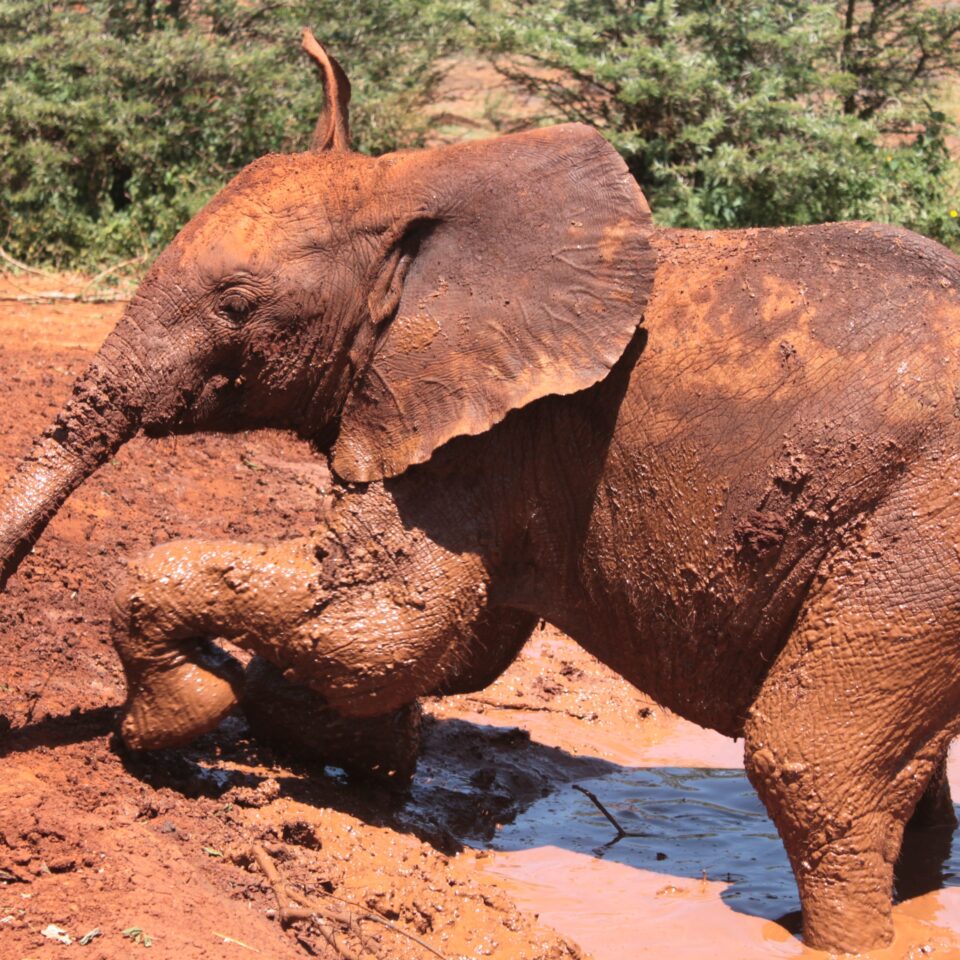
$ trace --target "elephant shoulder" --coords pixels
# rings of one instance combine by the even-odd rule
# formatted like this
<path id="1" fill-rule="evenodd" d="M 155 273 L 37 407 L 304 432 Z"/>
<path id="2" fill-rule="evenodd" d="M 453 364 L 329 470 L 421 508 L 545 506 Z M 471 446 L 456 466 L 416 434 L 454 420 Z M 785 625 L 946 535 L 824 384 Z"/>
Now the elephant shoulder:
<path id="1" fill-rule="evenodd" d="M 714 334 L 763 341 L 805 330 L 821 347 L 848 355 L 869 351 L 890 337 L 940 338 L 953 328 L 960 328 L 960 258 L 941 244 L 900 227 L 866 222 L 842 222 L 814 226 L 711 231 L 658 230 L 653 240 L 659 262 L 654 300 L 647 314 L 652 337 L 656 335 L 660 318 L 667 327 L 677 321 L 672 316 L 681 310 L 687 331 L 702 325 Z"/>

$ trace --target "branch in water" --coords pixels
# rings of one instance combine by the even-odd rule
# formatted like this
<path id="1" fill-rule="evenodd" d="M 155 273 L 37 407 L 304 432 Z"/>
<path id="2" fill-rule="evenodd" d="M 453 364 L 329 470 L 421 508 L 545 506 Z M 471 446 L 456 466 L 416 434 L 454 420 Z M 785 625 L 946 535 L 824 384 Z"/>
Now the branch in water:
<path id="1" fill-rule="evenodd" d="M 615 817 L 599 799 L 596 795 L 589 790 L 575 783 L 572 788 L 588 797 L 591 801 L 603 815 L 611 824 L 617 832 L 616 841 L 625 837 L 643 837 L 649 835 L 643 832 L 625 830 Z"/>

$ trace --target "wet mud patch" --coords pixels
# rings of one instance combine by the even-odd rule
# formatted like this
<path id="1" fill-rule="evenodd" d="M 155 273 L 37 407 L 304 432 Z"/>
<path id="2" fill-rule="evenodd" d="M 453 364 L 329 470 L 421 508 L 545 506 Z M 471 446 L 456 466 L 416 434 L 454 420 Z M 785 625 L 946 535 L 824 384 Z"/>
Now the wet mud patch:
<path id="1" fill-rule="evenodd" d="M 533 805 L 495 835 L 493 870 L 511 882 L 511 892 L 522 905 L 538 911 L 542 919 L 578 942 L 596 958 L 674 956 L 760 958 L 825 956 L 804 948 L 800 939 L 800 904 L 789 862 L 775 829 L 741 768 L 649 766 L 623 767 L 555 791 Z M 860 955 L 878 960 L 960 955 L 960 841 L 942 828 L 909 830 L 896 869 L 895 942 L 890 948 Z M 953 783 L 960 779 L 955 761 Z"/>
<path id="2" fill-rule="evenodd" d="M 527 809 L 566 784 L 612 772 L 616 766 L 600 758 L 575 756 L 560 748 L 537 743 L 522 727 L 500 727 L 459 720 L 428 717 L 424 725 L 423 748 L 410 792 L 398 819 L 449 850 L 465 844 L 478 845 L 489 843 L 502 828 Z"/>
<path id="3" fill-rule="evenodd" d="M 578 784 L 595 794 L 630 835 L 618 839 L 615 830 L 597 807 L 581 793 L 559 788 L 498 834 L 493 849 L 506 852 L 542 847 L 557 847 L 663 874 L 696 880 L 715 879 L 729 885 L 722 896 L 726 903 L 741 912 L 778 921 L 799 909 L 799 901 L 787 858 L 774 828 L 742 769 L 652 768 L 620 768 L 601 777 L 582 781 Z"/>

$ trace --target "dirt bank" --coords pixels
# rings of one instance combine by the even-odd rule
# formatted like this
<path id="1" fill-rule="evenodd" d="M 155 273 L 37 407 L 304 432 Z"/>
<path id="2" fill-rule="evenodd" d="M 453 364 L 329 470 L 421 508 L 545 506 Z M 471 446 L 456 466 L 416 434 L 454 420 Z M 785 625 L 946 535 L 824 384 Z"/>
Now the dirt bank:
<path id="1" fill-rule="evenodd" d="M 327 475 L 308 446 L 280 433 L 132 442 L 69 502 L 10 585 L 0 613 L 0 957 L 58 956 L 67 948 L 40 933 L 53 923 L 75 940 L 99 928 L 83 955 L 95 958 L 129 957 L 138 944 L 121 932 L 140 929 L 152 940 L 152 956 L 186 959 L 261 955 L 278 958 L 333 954 L 304 923 L 286 933 L 270 914 L 276 900 L 248 853 L 252 844 L 262 844 L 285 879 L 321 896 L 328 893 L 375 911 L 429 943 L 446 957 L 492 955 L 561 958 L 575 954 L 559 938 L 516 909 L 455 837 L 450 822 L 492 828 L 504 812 L 498 799 L 486 810 L 444 812 L 445 799 L 423 796 L 420 817 L 398 809 L 389 795 L 353 790 L 338 776 L 298 766 L 249 740 L 243 723 L 236 719 L 189 751 L 161 753 L 144 761 L 123 757 L 113 736 L 116 709 L 124 697 L 122 674 L 107 637 L 107 600 L 126 559 L 161 541 L 184 536 L 281 537 L 309 528 L 316 519 Z M 70 384 L 119 314 L 120 305 L 0 303 L 0 472 L 5 476 L 68 393 Z M 441 750 L 478 752 L 486 758 L 513 750 L 511 733 L 465 729 L 445 720 L 428 726 L 426 737 Z M 397 958 L 430 956 L 424 949 L 379 924 L 362 922 L 363 938 L 381 942 L 381 953 Z M 62 280 L 20 279 L 0 287 L 8 297 L 30 289 L 73 289 Z M 361 942 L 349 935 L 342 942 L 356 951 Z M 545 774 L 530 789 L 543 790 Z"/>

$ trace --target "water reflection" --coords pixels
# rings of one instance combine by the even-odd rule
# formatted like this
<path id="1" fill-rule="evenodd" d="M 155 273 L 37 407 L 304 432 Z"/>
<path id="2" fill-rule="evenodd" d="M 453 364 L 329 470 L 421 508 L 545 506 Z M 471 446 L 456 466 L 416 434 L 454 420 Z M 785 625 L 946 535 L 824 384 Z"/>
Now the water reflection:
<path id="1" fill-rule="evenodd" d="M 694 879 L 720 880 L 729 885 L 722 894 L 730 906 L 773 920 L 799 908 L 794 880 L 779 837 L 742 770 L 687 768 L 623 768 L 616 774 L 580 783 L 596 794 L 627 831 L 644 831 L 644 837 L 626 837 L 611 843 L 616 832 L 588 798 L 578 792 L 563 788 L 531 807 L 512 824 L 502 829 L 493 848 L 504 851 L 553 846 L 652 871 Z"/>

